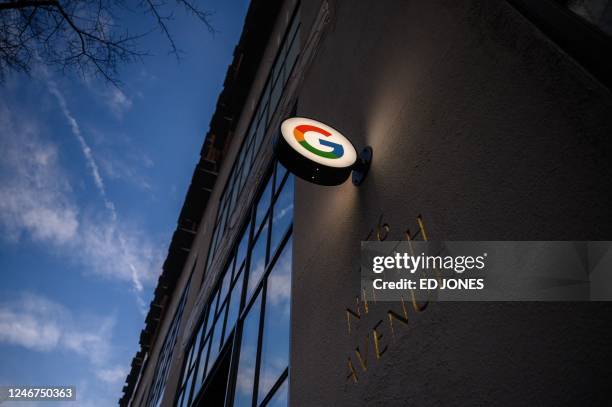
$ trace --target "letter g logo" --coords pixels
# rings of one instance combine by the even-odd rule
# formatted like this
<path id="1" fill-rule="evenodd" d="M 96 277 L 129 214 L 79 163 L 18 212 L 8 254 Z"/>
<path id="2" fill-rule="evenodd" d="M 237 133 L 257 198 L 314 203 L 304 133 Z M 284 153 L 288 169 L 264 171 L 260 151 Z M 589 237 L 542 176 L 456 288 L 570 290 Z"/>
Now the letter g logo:
<path id="1" fill-rule="evenodd" d="M 319 144 L 327 147 L 331 147 L 333 151 L 324 151 L 319 149 L 308 143 L 304 136 L 308 132 L 315 132 L 329 138 L 333 134 L 319 127 L 307 124 L 303 124 L 295 127 L 293 131 L 293 135 L 298 143 L 307 150 L 321 157 L 332 159 L 338 159 L 344 155 L 344 149 L 342 145 L 319 137 Z"/>

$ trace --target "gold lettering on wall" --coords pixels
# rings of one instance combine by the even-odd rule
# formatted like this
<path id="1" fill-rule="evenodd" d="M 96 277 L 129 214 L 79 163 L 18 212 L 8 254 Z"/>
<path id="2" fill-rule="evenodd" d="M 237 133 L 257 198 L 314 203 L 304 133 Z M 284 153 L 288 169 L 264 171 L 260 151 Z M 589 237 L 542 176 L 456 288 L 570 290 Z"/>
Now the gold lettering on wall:
<path id="1" fill-rule="evenodd" d="M 370 330 L 370 334 L 366 335 L 363 348 L 359 345 L 354 348 L 355 357 L 363 372 L 366 372 L 368 368 L 368 357 L 369 347 L 373 346 L 374 352 L 378 361 L 388 350 L 388 345 L 383 343 L 384 333 L 383 335 L 384 320 L 380 319 Z M 358 321 L 362 321 L 362 315 L 361 308 L 363 305 L 364 315 L 370 314 L 370 307 L 367 300 L 365 289 L 362 289 L 362 298 L 355 296 L 355 308 L 347 307 L 345 310 L 347 321 L 347 326 L 349 337 L 352 333 L 351 324 L 351 319 Z M 388 321 L 389 330 L 393 339 L 395 339 L 394 321 L 401 323 L 402 326 L 408 326 L 409 322 L 408 310 L 403 298 L 400 299 L 401 311 L 389 309 L 386 310 Z M 428 236 L 422 216 L 419 214 L 416 218 L 417 228 L 417 232 L 412 235 L 409 228 L 405 229 L 404 234 L 404 238 L 409 242 L 408 246 L 412 255 L 414 255 L 414 249 L 410 242 L 414 241 L 418 237 L 424 241 L 428 241 Z M 383 221 L 383 216 L 381 215 L 375 228 L 370 231 L 364 240 L 369 240 L 374 234 L 376 241 L 385 241 L 389 236 L 392 227 L 387 223 Z M 347 381 L 358 382 L 358 374 L 350 354 L 348 360 L 348 372 L 346 377 Z M 430 302 L 417 303 L 413 290 L 411 292 L 411 301 L 413 310 L 418 313 L 423 312 L 427 307 Z M 374 294 L 374 290 L 372 290 L 372 301 L 375 305 L 376 301 Z"/>
<path id="2" fill-rule="evenodd" d="M 357 383 L 358 382 L 358 378 L 357 373 L 353 365 L 352 361 L 350 357 L 348 357 L 348 369 L 347 380 L 352 379 L 354 383 Z"/>
<path id="3" fill-rule="evenodd" d="M 401 299 L 402 313 L 402 315 L 400 315 L 394 311 L 390 309 L 387 313 L 389 320 L 389 324 L 393 337 L 395 337 L 395 332 L 393 328 L 393 321 L 394 319 L 404 324 L 404 325 L 408 325 L 408 315 L 406 307 L 402 297 Z"/>
<path id="4" fill-rule="evenodd" d="M 378 330 L 378 328 L 383 322 L 383 320 L 379 320 L 379 321 L 372 329 L 372 333 L 374 341 L 374 346 L 377 359 L 381 359 L 379 358 L 386 352 L 388 348 L 386 344 L 381 350 L 380 340 L 383 338 L 383 334 Z"/>

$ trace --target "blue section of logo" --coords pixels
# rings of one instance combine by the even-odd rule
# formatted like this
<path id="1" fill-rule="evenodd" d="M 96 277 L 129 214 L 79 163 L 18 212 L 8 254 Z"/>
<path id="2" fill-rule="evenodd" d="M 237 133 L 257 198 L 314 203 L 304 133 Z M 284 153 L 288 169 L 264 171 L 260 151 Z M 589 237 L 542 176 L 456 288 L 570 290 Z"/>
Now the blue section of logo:
<path id="1" fill-rule="evenodd" d="M 331 142 L 324 139 L 319 139 L 319 143 L 324 146 L 331 147 L 334 149 L 331 151 L 331 155 L 332 154 L 339 158 L 343 156 L 344 152 L 343 146 L 337 143 Z"/>

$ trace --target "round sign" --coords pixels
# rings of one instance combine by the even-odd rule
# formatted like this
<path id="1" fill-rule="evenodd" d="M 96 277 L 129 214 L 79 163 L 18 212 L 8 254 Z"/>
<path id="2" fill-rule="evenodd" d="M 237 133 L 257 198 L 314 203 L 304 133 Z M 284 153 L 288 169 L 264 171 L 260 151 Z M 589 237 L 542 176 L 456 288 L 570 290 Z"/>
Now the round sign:
<path id="1" fill-rule="evenodd" d="M 284 120 L 281 126 L 281 133 L 275 141 L 275 150 L 278 160 L 289 170 L 296 175 L 310 182 L 323 185 L 337 185 L 343 183 L 348 177 L 357 159 L 357 153 L 351 142 L 339 132 L 333 128 L 320 122 L 306 118 L 295 117 Z"/>

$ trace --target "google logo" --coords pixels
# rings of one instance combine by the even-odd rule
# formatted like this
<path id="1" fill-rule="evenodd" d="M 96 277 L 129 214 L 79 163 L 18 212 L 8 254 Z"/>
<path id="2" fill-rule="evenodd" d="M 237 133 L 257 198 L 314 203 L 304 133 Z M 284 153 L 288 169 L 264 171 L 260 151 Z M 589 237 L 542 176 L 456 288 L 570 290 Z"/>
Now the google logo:
<path id="1" fill-rule="evenodd" d="M 293 117 L 282 121 L 280 134 L 275 140 L 274 148 L 276 156 L 282 165 L 298 176 L 310 182 L 322 185 L 337 185 L 343 183 L 349 176 L 357 160 L 357 153 L 351 142 L 337 130 L 323 123 L 308 118 L 298 117 Z"/>
<path id="2" fill-rule="evenodd" d="M 325 139 L 319 139 L 319 143 L 323 146 L 327 146 L 333 149 L 330 151 L 323 151 L 313 146 L 306 141 L 304 135 L 305 133 L 310 131 L 318 133 L 326 137 L 332 136 L 332 133 L 319 127 L 307 124 L 299 125 L 294 128 L 293 133 L 296 140 L 307 150 L 321 157 L 333 159 L 338 159 L 344 155 L 344 149 L 342 145 L 337 143 L 332 142 Z"/>
<path id="3" fill-rule="evenodd" d="M 292 149 L 301 155 L 310 160 L 323 165 L 336 168 L 344 168 L 352 166 L 356 162 L 357 154 L 351 142 L 338 131 L 331 127 L 323 123 L 307 118 L 294 117 L 286 120 L 281 124 L 281 130 L 282 136 Z"/>

